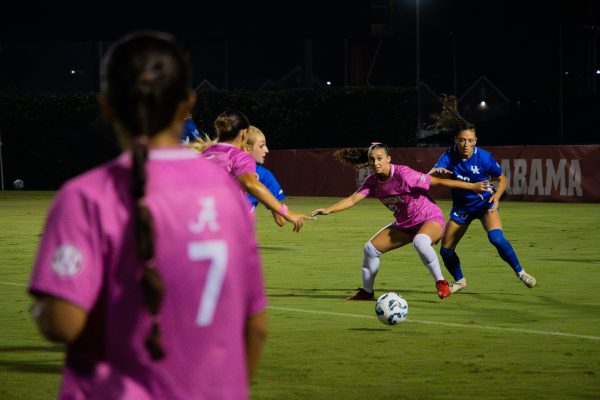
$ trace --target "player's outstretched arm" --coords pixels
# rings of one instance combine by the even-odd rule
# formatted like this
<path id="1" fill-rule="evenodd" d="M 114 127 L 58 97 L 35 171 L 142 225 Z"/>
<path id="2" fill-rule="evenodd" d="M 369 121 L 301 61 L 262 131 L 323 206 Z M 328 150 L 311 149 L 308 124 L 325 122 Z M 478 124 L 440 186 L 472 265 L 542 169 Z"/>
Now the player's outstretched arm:
<path id="1" fill-rule="evenodd" d="M 353 206 L 362 200 L 367 196 L 358 192 L 353 193 L 355 194 L 343 199 L 331 206 L 326 208 L 320 208 L 316 209 L 311 212 L 311 216 L 323 215 L 327 215 L 331 213 L 339 212 L 347 209 Z"/>
<path id="2" fill-rule="evenodd" d="M 493 187 L 489 180 L 482 181 L 473 183 L 469 182 L 465 182 L 460 180 L 454 180 L 439 178 L 432 176 L 430 181 L 430 185 L 435 186 L 442 186 L 451 188 L 455 188 L 469 190 L 479 194 L 483 192 L 493 192 Z"/>
<path id="3" fill-rule="evenodd" d="M 255 174 L 248 173 L 238 176 L 237 179 L 245 190 L 252 195 L 268 208 L 280 214 L 281 216 L 294 225 L 293 231 L 299 232 L 303 225 L 305 219 L 316 219 L 313 217 L 302 214 L 289 209 L 284 204 L 280 203 L 266 187 L 260 182 Z"/>
<path id="4" fill-rule="evenodd" d="M 280 227 L 285 225 L 286 222 L 287 224 L 287 220 L 275 210 L 271 210 L 274 220 L 276 223 L 276 224 L 280 226 Z"/>

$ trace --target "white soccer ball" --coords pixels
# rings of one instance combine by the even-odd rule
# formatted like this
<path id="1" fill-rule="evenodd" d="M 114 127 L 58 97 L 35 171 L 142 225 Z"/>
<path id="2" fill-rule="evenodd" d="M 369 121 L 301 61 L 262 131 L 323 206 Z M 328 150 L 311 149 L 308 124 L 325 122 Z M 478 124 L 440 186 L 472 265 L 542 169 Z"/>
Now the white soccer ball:
<path id="1" fill-rule="evenodd" d="M 13 183 L 13 185 L 14 189 L 19 190 L 23 189 L 24 188 L 24 184 L 23 180 L 19 179 L 16 179 Z"/>
<path id="2" fill-rule="evenodd" d="M 400 295 L 393 292 L 387 292 L 378 297 L 375 307 L 375 310 L 378 320 L 387 325 L 394 325 L 406 320 L 408 313 L 408 302 Z"/>

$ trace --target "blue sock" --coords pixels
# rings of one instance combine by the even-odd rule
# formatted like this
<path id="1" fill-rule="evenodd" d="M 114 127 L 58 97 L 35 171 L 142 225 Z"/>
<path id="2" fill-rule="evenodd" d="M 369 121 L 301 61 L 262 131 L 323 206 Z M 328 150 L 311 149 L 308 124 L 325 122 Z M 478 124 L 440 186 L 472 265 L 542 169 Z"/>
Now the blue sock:
<path id="1" fill-rule="evenodd" d="M 448 270 L 455 280 L 463 279 L 463 275 L 460 264 L 460 260 L 455 251 L 451 249 L 440 247 L 440 254 L 443 260 L 445 266 L 447 270 Z"/>
<path id="2" fill-rule="evenodd" d="M 517 273 L 521 272 L 522 268 L 516 255 L 509 241 L 505 238 L 501 229 L 495 229 L 488 232 L 488 238 L 491 244 L 495 246 L 501 258 L 510 265 L 513 270 Z"/>

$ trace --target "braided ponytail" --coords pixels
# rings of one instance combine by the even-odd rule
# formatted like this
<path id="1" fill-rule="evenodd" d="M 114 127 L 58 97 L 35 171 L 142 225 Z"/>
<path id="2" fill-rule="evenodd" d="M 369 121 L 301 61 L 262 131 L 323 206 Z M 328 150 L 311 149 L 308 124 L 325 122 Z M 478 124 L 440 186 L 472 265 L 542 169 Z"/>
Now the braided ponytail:
<path id="1" fill-rule="evenodd" d="M 144 344 L 152 359 L 158 360 L 164 358 L 165 352 L 161 343 L 159 324 L 159 315 L 165 292 L 165 285 L 154 264 L 155 248 L 155 239 L 152 215 L 144 201 L 146 194 L 146 163 L 148 159 L 148 140 L 170 126 L 181 102 L 186 99 L 191 88 L 191 71 L 188 59 L 172 35 L 155 31 L 138 31 L 124 37 L 112 45 L 102 61 L 101 70 L 101 91 L 106 97 L 117 119 L 132 141 L 132 185 L 134 233 L 136 252 L 144 267 L 140 285 L 144 306 L 151 316 L 153 323 Z"/>
<path id="2" fill-rule="evenodd" d="M 152 317 L 152 326 L 149 334 L 145 341 L 145 346 L 153 359 L 164 359 L 165 353 L 161 343 L 158 316 L 164 296 L 165 288 L 162 279 L 153 264 L 154 254 L 154 233 L 151 213 L 144 203 L 146 177 L 145 166 L 148 155 L 147 138 L 143 136 L 133 145 L 133 163 L 132 167 L 134 208 L 133 214 L 134 218 L 134 232 L 137 255 L 144 263 L 144 269 L 141 284 L 144 305 Z"/>

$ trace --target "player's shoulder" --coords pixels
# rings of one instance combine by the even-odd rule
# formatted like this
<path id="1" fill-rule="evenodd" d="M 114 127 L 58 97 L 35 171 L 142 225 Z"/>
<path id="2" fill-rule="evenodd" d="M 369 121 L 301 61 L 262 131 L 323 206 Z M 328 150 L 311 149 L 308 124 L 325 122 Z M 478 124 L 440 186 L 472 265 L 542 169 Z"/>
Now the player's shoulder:
<path id="1" fill-rule="evenodd" d="M 492 157 L 492 152 L 483 148 L 476 146 L 475 145 L 474 152 L 480 157 L 488 158 Z"/>
<path id="2" fill-rule="evenodd" d="M 393 168 L 392 172 L 392 176 L 394 177 L 398 176 L 399 177 L 403 175 L 417 172 L 421 173 L 420 172 L 407 165 L 393 164 L 390 166 Z"/>

